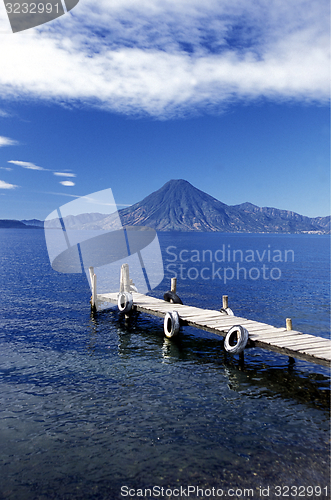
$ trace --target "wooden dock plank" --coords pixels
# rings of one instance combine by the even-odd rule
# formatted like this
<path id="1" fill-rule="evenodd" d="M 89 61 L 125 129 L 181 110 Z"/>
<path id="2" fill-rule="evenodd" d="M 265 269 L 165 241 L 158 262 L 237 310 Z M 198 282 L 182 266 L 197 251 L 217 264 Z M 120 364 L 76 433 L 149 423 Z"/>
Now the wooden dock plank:
<path id="1" fill-rule="evenodd" d="M 282 338 L 286 334 L 282 331 L 279 331 L 279 330 L 271 326 L 265 327 L 265 329 L 261 330 L 260 331 L 260 327 L 256 326 L 248 327 L 245 324 L 245 328 L 247 328 L 252 338 L 257 340 L 263 338 L 267 340 L 270 338 L 272 339 L 276 337 Z"/>
<path id="2" fill-rule="evenodd" d="M 212 321 L 212 322 L 208 321 L 208 325 L 212 328 L 219 329 L 217 328 L 229 327 L 240 324 L 241 325 L 248 329 L 252 332 L 266 331 L 267 328 L 274 328 L 270 326 L 261 327 L 259 324 L 249 324 L 247 321 L 240 318 L 234 317 L 230 317 L 233 319 L 224 319 L 216 321 L 217 322 Z"/>
<path id="3" fill-rule="evenodd" d="M 325 347 L 331 347 L 330 341 L 325 340 L 323 339 L 319 340 L 316 336 L 315 339 L 305 338 L 305 334 L 302 335 L 294 337 L 289 336 L 270 338 L 271 337 L 264 338 L 266 337 L 257 337 L 249 336 L 253 340 L 260 340 L 266 343 L 275 344 L 279 345 L 281 347 L 286 347 L 295 349 L 299 345 L 315 345 L 322 348 Z"/>
<path id="4" fill-rule="evenodd" d="M 278 339 L 279 341 L 284 340 L 296 340 L 302 338 L 302 335 L 298 334 L 292 334 L 291 332 L 287 331 L 277 331 L 270 330 L 271 333 L 268 333 L 268 330 L 265 330 L 265 332 L 255 333 L 252 332 L 251 335 L 252 339 L 264 339 L 266 342 L 270 340 L 270 341 Z"/>
<path id="5" fill-rule="evenodd" d="M 326 352 L 330 351 L 330 346 L 323 345 L 323 346 L 320 345 L 315 343 L 311 344 L 302 343 L 298 343 L 294 345 L 293 344 L 289 345 L 280 343 L 273 343 L 273 345 L 276 345 L 281 348 L 285 348 L 290 349 L 294 351 L 305 352 L 313 352 L 317 351 Z"/>
<path id="6" fill-rule="evenodd" d="M 298 342 L 314 343 L 315 345 L 316 343 L 326 345 L 326 346 L 330 344 L 329 343 L 330 341 L 321 337 L 317 337 L 312 335 L 307 336 L 303 334 L 299 335 L 297 335 L 292 338 L 297 339 Z M 284 341 L 289 343 L 290 345 L 292 341 L 293 340 L 288 339 L 284 340 Z"/>
<path id="7" fill-rule="evenodd" d="M 197 318 L 199 319 L 193 320 L 200 324 L 207 324 L 211 327 L 217 328 L 219 327 L 226 326 L 231 327 L 231 326 L 239 324 L 246 325 L 246 321 L 235 317 L 231 317 L 231 319 L 225 318 L 220 318 L 215 321 L 211 320 L 207 317 L 208 318 L 201 317 Z"/>
<path id="8" fill-rule="evenodd" d="M 263 339 L 264 342 L 279 346 L 280 347 L 286 347 L 296 349 L 298 345 L 299 347 L 302 346 L 304 347 L 307 346 L 314 346 L 318 348 L 323 348 L 330 347 L 330 344 L 322 342 L 322 343 L 313 340 L 307 339 L 304 338 L 304 334 L 299 338 L 295 338 L 290 340 L 284 337 L 283 339 L 279 338 L 271 339 Z"/>

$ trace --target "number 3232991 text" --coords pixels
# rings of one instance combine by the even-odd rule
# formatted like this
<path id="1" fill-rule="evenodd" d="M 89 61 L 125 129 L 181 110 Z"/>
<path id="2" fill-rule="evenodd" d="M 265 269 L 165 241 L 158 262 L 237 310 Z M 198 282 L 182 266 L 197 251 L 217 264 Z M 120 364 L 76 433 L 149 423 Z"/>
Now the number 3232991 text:
<path id="1" fill-rule="evenodd" d="M 8 14 L 39 14 L 48 13 L 48 14 L 52 13 L 54 8 L 54 12 L 59 13 L 59 3 L 53 4 L 49 3 L 43 4 L 45 3 L 6 3 L 5 5 Z"/>

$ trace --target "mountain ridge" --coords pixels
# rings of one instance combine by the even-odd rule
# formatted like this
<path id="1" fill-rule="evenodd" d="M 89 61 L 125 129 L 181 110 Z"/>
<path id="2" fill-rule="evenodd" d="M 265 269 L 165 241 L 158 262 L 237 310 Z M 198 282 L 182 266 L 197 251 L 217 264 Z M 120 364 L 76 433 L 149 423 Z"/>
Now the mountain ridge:
<path id="1" fill-rule="evenodd" d="M 250 232 L 254 233 L 273 232 L 279 233 L 312 232 L 330 233 L 330 216 L 324 217 L 311 218 L 289 211 L 268 207 L 259 207 L 248 202 L 238 205 L 227 205 L 213 197 L 193 186 L 187 181 L 180 179 L 168 181 L 163 187 L 147 196 L 140 202 L 119 211 L 120 217 L 123 225 L 145 225 L 160 231 L 202 231 L 225 232 Z"/>
<path id="2" fill-rule="evenodd" d="M 249 202 L 245 202 L 238 205 L 228 205 L 193 186 L 187 180 L 179 179 L 169 181 L 159 189 L 133 205 L 118 211 L 118 214 L 107 215 L 94 213 L 81 214 L 76 216 L 69 215 L 63 219 L 68 229 L 102 229 L 107 230 L 118 229 L 118 215 L 123 226 L 147 226 L 159 231 L 206 232 L 235 232 L 258 233 L 310 233 L 331 234 L 331 216 L 310 218 L 290 211 L 268 207 L 259 207 Z M 31 220 L 16 221 L 20 224 L 12 227 L 42 227 L 44 222 L 33 219 Z M 0 227 L 10 227 L 8 221 L 0 221 Z M 52 227 L 51 221 L 47 227 Z M 53 227 L 57 227 L 55 221 Z"/>

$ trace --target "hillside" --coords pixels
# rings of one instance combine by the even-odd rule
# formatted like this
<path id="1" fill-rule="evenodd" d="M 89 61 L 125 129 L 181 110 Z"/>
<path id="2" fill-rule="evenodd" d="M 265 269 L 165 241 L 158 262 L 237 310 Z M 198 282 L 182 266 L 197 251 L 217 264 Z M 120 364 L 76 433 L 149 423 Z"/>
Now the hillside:
<path id="1" fill-rule="evenodd" d="M 20 221 L 16 220 L 5 219 L 1 219 L 0 222 L 0 228 L 3 229 L 15 228 L 18 229 L 25 229 L 34 228 L 31 226 L 29 226 Z"/>

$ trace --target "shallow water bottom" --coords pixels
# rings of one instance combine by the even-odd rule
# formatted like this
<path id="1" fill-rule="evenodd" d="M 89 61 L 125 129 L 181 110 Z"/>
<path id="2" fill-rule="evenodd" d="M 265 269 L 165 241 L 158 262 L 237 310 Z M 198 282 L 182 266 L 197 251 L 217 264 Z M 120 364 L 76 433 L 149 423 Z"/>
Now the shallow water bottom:
<path id="1" fill-rule="evenodd" d="M 186 329 L 175 343 L 163 337 L 158 320 L 138 315 L 128 326 L 117 313 L 105 312 L 97 320 L 85 346 L 77 350 L 56 350 L 22 342 L 11 347 L 4 346 L 1 353 L 2 378 L 1 393 L 2 413 L 0 422 L 2 498 L 13 500 L 47 499 L 102 499 L 123 498 L 121 486 L 133 489 L 158 487 L 173 488 L 194 485 L 203 488 L 251 488 L 257 496 L 260 487 L 282 485 L 327 486 L 329 473 L 327 397 L 322 398 L 328 382 L 322 374 L 303 375 L 298 365 L 294 368 L 288 365 L 278 366 L 262 363 L 255 348 L 246 357 L 246 367 L 240 369 L 236 359 L 224 357 L 219 340 L 199 334 L 193 329 Z M 289 382 L 303 387 L 302 401 L 292 399 L 291 391 L 280 393 L 276 388 Z"/>

